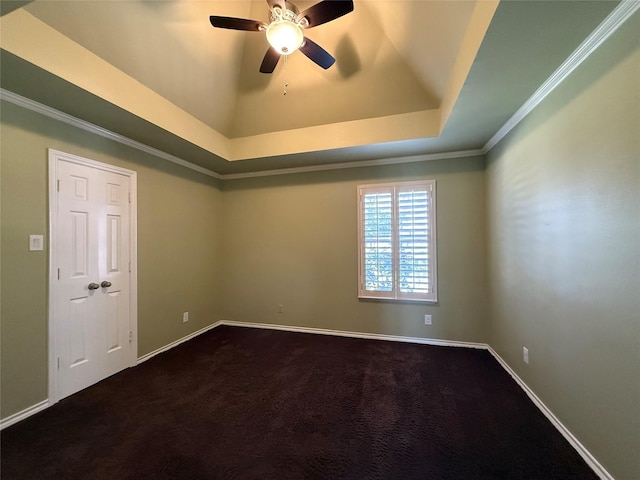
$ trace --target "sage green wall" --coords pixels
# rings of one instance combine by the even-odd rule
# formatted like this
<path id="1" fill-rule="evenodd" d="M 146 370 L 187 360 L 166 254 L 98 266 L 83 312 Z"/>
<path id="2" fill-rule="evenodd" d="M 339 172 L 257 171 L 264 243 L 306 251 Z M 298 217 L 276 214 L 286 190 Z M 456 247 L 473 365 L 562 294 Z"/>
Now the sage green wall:
<path id="1" fill-rule="evenodd" d="M 139 355 L 148 353 L 219 319 L 490 343 L 557 416 L 618 480 L 640 478 L 640 295 L 640 54 L 638 42 L 640 15 L 636 15 L 489 153 L 487 166 L 481 157 L 236 180 L 219 185 L 216 181 L 154 157 L 9 104 L 2 103 L 0 268 L 1 327 L 0 413 L 3 418 L 45 399 L 47 392 L 47 258 L 44 252 L 27 252 L 29 233 L 47 233 L 47 147 L 137 170 L 139 205 Z M 437 179 L 439 298 L 437 305 L 357 300 L 357 184 L 424 179 Z M 523 345 L 530 349 L 530 365 L 521 362 Z M 426 312 L 435 316 L 432 327 L 422 325 Z M 191 322 L 182 325 L 181 312 L 191 311 Z"/>
<path id="2" fill-rule="evenodd" d="M 47 295 L 48 263 L 47 252 L 28 252 L 28 234 L 48 234 L 47 148 L 51 148 L 137 171 L 138 182 L 138 354 L 142 355 L 168 344 L 218 320 L 221 300 L 219 292 L 220 270 L 219 247 L 222 195 L 216 180 L 136 150 L 13 105 L 3 102 L 1 106 L 0 146 L 1 168 L 1 320 L 0 414 L 2 418 L 31 406 L 47 398 Z M 183 311 L 190 311 L 190 322 L 182 323 Z"/>
<path id="3" fill-rule="evenodd" d="M 488 155 L 487 178 L 490 298 L 490 344 L 617 480 L 637 480 L 640 476 L 640 249 L 640 17 L 638 13 L 578 69 Z M 529 347 L 530 365 L 522 362 L 522 346 Z"/>
<path id="4" fill-rule="evenodd" d="M 486 307 L 484 158 L 471 158 L 329 171 L 228 181 L 224 183 L 223 257 L 224 261 L 224 318 L 228 320 L 302 326 L 350 331 L 479 342 L 487 341 Z M 404 181 L 424 178 L 437 180 L 438 305 L 401 303 L 361 300 L 357 299 L 357 201 L 356 186 L 361 183 Z M 433 314 L 433 326 L 424 326 L 424 314 Z M 283 312 L 278 314 L 278 305 L 283 305 Z"/>

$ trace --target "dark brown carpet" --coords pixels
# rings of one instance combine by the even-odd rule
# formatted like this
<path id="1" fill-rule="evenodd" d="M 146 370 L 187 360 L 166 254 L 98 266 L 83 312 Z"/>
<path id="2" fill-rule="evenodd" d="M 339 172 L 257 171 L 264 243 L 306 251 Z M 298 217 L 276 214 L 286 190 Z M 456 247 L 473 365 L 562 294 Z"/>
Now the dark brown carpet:
<path id="1" fill-rule="evenodd" d="M 1 435 L 2 479 L 454 479 L 594 479 L 598 478 L 487 351 L 335 337 L 234 327 L 221 327 L 66 399 L 43 412 L 4 430 Z"/>

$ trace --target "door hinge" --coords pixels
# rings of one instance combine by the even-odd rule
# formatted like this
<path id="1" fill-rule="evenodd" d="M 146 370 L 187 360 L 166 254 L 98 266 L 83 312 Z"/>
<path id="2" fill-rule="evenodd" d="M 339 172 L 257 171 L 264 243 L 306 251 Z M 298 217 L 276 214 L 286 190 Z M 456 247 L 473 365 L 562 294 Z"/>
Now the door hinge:
<path id="1" fill-rule="evenodd" d="M 60 359 L 58 356 L 57 361 L 57 368 L 59 371 L 60 367 Z"/>
<path id="2" fill-rule="evenodd" d="M 129 192 L 128 195 L 128 202 L 131 203 L 131 192 Z"/>
<path id="3" fill-rule="evenodd" d="M 131 330 L 129 333 L 129 343 L 132 343 L 133 333 Z"/>
<path id="4" fill-rule="evenodd" d="M 59 268 L 57 268 L 57 279 L 60 280 L 61 273 L 61 269 Z"/>
<path id="5" fill-rule="evenodd" d="M 57 183 L 57 190 L 59 193 L 60 189 L 60 181 L 58 178 Z"/>
<path id="6" fill-rule="evenodd" d="M 128 270 L 130 274 L 131 272 L 131 262 L 128 262 Z"/>

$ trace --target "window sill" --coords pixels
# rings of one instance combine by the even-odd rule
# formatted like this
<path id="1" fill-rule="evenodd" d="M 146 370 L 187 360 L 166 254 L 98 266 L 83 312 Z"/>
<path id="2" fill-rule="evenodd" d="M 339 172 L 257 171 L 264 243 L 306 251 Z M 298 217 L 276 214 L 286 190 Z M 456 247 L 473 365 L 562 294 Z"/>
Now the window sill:
<path id="1" fill-rule="evenodd" d="M 434 304 L 438 304 L 438 299 L 427 299 L 405 298 L 390 298 L 377 296 L 373 296 L 359 295 L 358 300 L 390 303 L 405 303 Z"/>

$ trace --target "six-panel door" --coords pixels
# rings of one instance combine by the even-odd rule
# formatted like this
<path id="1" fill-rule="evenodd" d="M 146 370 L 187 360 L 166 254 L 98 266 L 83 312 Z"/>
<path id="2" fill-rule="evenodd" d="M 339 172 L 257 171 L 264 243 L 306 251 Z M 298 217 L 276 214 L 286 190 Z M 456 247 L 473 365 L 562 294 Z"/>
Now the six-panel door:
<path id="1" fill-rule="evenodd" d="M 58 270 L 58 284 L 56 290 L 56 341 L 58 356 L 58 399 L 63 398 L 129 366 L 131 355 L 129 312 L 130 293 L 129 276 L 130 261 L 129 180 L 127 176 L 67 161 L 58 161 L 58 226 L 56 234 Z"/>

